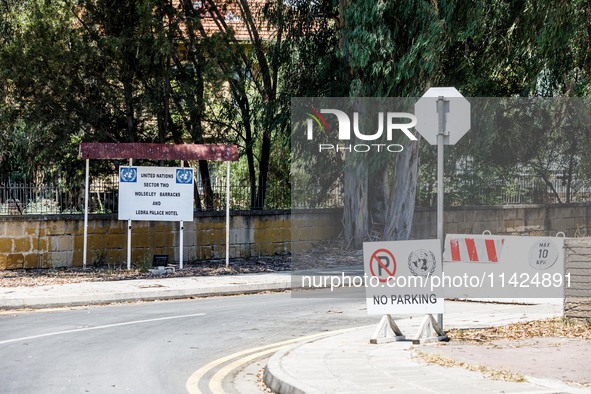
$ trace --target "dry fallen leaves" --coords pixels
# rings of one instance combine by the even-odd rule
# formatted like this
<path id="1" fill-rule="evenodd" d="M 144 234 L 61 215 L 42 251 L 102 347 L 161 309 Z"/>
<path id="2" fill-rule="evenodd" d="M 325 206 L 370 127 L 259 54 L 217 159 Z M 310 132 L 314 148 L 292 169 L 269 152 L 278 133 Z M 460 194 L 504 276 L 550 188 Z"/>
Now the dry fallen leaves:
<path id="1" fill-rule="evenodd" d="M 448 358 L 439 354 L 428 353 L 420 351 L 416 351 L 413 355 L 418 358 L 419 358 L 428 363 L 432 363 L 446 367 L 461 367 L 471 371 L 481 373 L 487 377 L 498 380 L 517 382 L 522 382 L 527 381 L 523 375 L 503 369 L 496 369 L 481 365 L 474 365 Z"/>
<path id="2" fill-rule="evenodd" d="M 181 277 L 227 275 L 246 273 L 273 272 L 291 270 L 293 262 L 294 269 L 327 268 L 334 267 L 362 265 L 364 259 L 360 250 L 347 250 L 341 239 L 317 245 L 312 251 L 305 253 L 299 253 L 295 256 L 287 255 L 280 255 L 230 259 L 230 267 L 225 269 L 225 259 L 198 260 L 185 264 L 183 271 L 178 269 L 178 265 L 175 272 L 166 274 L 162 277 Z M 24 269 L 0 271 L 0 287 L 29 287 L 47 285 L 55 285 L 93 281 L 109 281 L 150 278 L 151 274 L 137 269 L 127 270 L 125 264 L 105 265 L 98 267 L 89 266 L 85 271 L 80 267 L 66 267 L 50 269 Z"/>
<path id="3" fill-rule="evenodd" d="M 561 318 L 552 318 L 543 320 L 515 323 L 503 326 L 480 329 L 452 329 L 446 332 L 451 341 L 473 343 L 493 347 L 498 347 L 499 340 L 517 341 L 532 338 L 571 338 L 585 340 L 591 339 L 591 322 Z M 521 382 L 526 380 L 523 375 L 503 369 L 497 369 L 479 364 L 474 365 L 449 358 L 437 353 L 433 353 L 417 350 L 412 355 L 429 363 L 433 363 L 447 367 L 461 367 L 473 371 L 479 372 L 490 378 L 508 381 Z"/>
<path id="4" fill-rule="evenodd" d="M 550 319 L 510 324 L 505 326 L 480 329 L 453 329 L 448 331 L 447 334 L 450 340 L 461 341 L 468 341 L 484 343 L 500 339 L 516 340 L 529 338 L 542 337 L 572 338 L 585 339 L 591 339 L 591 322 L 587 322 L 578 320 L 561 318 Z"/>

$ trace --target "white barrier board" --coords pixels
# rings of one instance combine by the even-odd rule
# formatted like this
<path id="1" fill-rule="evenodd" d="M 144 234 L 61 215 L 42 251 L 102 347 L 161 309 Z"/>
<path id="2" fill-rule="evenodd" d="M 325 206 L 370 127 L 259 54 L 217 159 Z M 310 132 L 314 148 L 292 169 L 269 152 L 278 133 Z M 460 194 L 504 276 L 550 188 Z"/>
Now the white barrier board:
<path id="1" fill-rule="evenodd" d="M 480 298 L 558 298 L 564 295 L 564 286 L 568 285 L 569 279 L 564 272 L 564 238 L 558 237 L 448 234 L 445 241 L 443 260 L 443 275 L 452 278 L 465 278 L 461 286 L 445 286 L 445 296 L 449 298 L 453 297 Z"/>

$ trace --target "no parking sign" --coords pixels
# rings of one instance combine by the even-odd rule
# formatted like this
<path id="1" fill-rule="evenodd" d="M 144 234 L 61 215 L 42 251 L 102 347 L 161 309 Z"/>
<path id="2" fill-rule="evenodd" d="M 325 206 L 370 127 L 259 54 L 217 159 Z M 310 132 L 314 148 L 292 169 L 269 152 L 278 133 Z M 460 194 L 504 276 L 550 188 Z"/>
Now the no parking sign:
<path id="1" fill-rule="evenodd" d="M 369 265 L 369 269 L 370 273 L 373 277 L 377 278 L 379 283 L 387 283 L 389 279 L 395 276 L 396 270 L 396 260 L 394 256 L 390 250 L 385 248 L 380 248 L 373 252 L 370 258 Z"/>
<path id="2" fill-rule="evenodd" d="M 443 313 L 443 291 L 441 287 L 432 287 L 431 277 L 441 275 L 442 269 L 440 245 L 438 240 L 417 240 L 409 241 L 367 242 L 363 244 L 364 263 L 366 278 L 366 300 L 368 314 L 420 314 Z"/>

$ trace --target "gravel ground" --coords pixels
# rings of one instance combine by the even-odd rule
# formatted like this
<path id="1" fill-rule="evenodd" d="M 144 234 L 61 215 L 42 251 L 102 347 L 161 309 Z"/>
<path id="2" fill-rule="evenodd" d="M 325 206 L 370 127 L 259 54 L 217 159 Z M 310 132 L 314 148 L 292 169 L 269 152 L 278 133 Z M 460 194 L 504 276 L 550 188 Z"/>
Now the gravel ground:
<path id="1" fill-rule="evenodd" d="M 54 285 L 70 283 L 77 283 L 91 281 L 110 281 L 149 278 L 153 275 L 146 269 L 134 268 L 128 271 L 124 265 L 106 266 L 92 267 L 84 270 L 80 267 L 70 267 L 51 269 L 35 269 L 0 271 L 0 287 L 40 286 L 45 285 Z M 287 255 L 276 255 L 278 256 L 237 259 L 230 259 L 229 269 L 225 267 L 225 260 L 220 259 L 212 260 L 200 260 L 184 264 L 183 270 L 179 270 L 177 265 L 168 265 L 175 267 L 175 271 L 159 277 L 181 277 L 223 275 L 233 275 L 245 273 L 253 273 L 287 271 L 291 269 L 291 257 Z"/>

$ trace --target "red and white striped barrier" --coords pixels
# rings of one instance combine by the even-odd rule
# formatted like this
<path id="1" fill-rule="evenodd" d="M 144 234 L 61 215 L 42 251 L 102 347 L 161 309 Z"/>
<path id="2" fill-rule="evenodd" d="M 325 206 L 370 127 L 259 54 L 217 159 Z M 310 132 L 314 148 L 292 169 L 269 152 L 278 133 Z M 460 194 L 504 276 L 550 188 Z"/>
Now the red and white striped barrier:
<path id="1" fill-rule="evenodd" d="M 443 262 L 470 262 L 497 263 L 499 262 L 504 242 L 504 238 L 500 236 L 486 235 L 462 235 L 450 234 L 446 236 L 443 258 Z"/>

